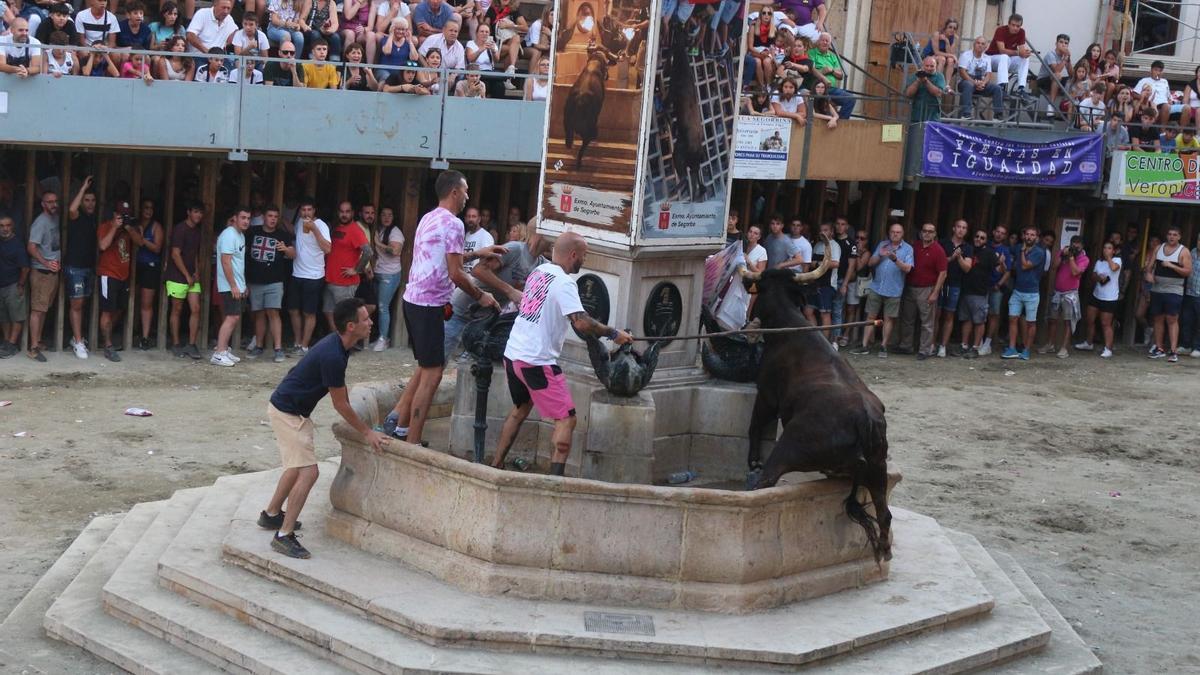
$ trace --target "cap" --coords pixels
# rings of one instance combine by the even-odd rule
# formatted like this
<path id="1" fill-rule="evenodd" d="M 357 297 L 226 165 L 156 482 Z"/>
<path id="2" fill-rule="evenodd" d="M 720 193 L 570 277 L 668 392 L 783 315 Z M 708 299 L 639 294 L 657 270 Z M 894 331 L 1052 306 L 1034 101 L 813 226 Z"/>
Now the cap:
<path id="1" fill-rule="evenodd" d="M 125 201 L 121 201 L 116 204 L 114 208 L 114 214 L 126 215 L 131 212 L 131 208 L 129 203 Z"/>

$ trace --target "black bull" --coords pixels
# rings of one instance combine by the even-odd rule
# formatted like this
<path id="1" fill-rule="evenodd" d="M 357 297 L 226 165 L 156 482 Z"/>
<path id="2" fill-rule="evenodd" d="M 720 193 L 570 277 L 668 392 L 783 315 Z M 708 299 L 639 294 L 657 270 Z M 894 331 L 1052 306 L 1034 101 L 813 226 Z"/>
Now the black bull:
<path id="1" fill-rule="evenodd" d="M 598 121 L 602 110 L 606 92 L 606 81 L 608 77 L 608 67 L 605 53 L 599 49 L 589 49 L 587 62 L 569 91 L 564 106 L 563 119 L 565 147 L 569 149 L 573 148 L 576 133 L 580 136 L 581 143 L 576 162 L 577 169 L 582 167 L 584 154 L 589 144 L 598 138 Z"/>
<path id="2" fill-rule="evenodd" d="M 795 471 L 849 476 L 853 485 L 845 503 L 846 515 L 863 528 L 877 560 L 891 558 L 890 513 L 887 503 L 887 437 L 883 403 L 866 386 L 855 371 L 835 352 L 821 331 L 766 334 L 763 358 L 757 381 L 757 395 L 749 428 L 749 463 L 752 473 L 762 472 L 753 488 L 774 486 L 783 474 Z M 800 284 L 818 278 L 828 264 L 823 261 L 816 271 L 801 275 L 785 270 L 769 270 L 758 276 L 742 273 L 757 283 L 757 298 L 753 310 L 764 328 L 811 326 L 801 311 Z M 764 466 L 760 460 L 763 434 L 772 432 L 778 419 L 784 428 Z M 866 486 L 874 503 L 875 517 L 870 516 L 858 498 L 859 486 Z"/>

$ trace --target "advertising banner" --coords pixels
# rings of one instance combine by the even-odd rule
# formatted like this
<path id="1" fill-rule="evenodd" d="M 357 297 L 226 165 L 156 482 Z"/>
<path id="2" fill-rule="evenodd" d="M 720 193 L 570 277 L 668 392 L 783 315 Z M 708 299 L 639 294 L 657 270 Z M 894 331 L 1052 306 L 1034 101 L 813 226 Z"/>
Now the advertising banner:
<path id="1" fill-rule="evenodd" d="M 642 108 L 650 14 L 649 3 L 632 0 L 559 0 L 553 62 L 553 80 L 547 103 L 548 117 L 545 156 L 543 163 L 541 216 L 543 228 L 558 232 L 572 225 L 598 229 L 626 243 L 631 239 L 639 137 L 642 129 Z"/>
<path id="2" fill-rule="evenodd" d="M 1117 200 L 1154 201 L 1168 203 L 1195 203 L 1200 202 L 1200 190 L 1197 185 L 1200 180 L 1200 155 L 1192 153 L 1183 155 L 1137 151 L 1118 151 L 1113 154 L 1107 198 Z"/>
<path id="3" fill-rule="evenodd" d="M 745 11 L 739 3 L 721 2 L 699 3 L 662 1 L 656 21 L 661 27 L 649 67 L 652 74 L 650 118 L 647 122 L 645 151 L 642 159 L 641 240 L 651 246 L 654 240 L 723 240 L 733 161 L 734 131 L 744 47 Z"/>
<path id="4" fill-rule="evenodd" d="M 781 180 L 786 178 L 786 173 L 792 121 L 786 118 L 740 115 L 737 120 L 733 177 L 739 179 Z"/>
<path id="5" fill-rule="evenodd" d="M 925 125 L 923 145 L 923 176 L 1004 185 L 1070 186 L 1099 183 L 1102 179 L 1103 165 L 1103 136 L 1096 134 L 1063 134 L 1041 142 L 1019 141 L 990 135 L 973 130 L 928 121 Z"/>

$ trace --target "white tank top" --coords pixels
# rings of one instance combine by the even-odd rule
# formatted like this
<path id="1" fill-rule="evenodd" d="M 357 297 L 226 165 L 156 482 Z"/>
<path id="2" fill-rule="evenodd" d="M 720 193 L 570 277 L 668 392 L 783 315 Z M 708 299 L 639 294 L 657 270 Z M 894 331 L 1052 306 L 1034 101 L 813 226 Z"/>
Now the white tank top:
<path id="1" fill-rule="evenodd" d="M 173 68 L 170 58 L 165 58 L 164 63 L 168 81 L 169 80 L 182 81 L 186 78 L 186 71 L 177 72 Z"/>
<path id="2" fill-rule="evenodd" d="M 531 88 L 531 100 L 546 100 L 548 95 L 549 87 L 550 86 L 548 81 L 542 82 L 537 78 L 533 78 Z"/>

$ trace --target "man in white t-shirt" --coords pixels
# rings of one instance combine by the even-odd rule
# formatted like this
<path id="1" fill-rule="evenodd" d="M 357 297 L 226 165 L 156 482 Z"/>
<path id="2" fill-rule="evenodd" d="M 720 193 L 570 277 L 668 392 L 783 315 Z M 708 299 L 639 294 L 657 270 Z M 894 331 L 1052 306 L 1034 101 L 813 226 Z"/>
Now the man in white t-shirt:
<path id="1" fill-rule="evenodd" d="M 288 296 L 288 309 L 296 342 L 292 352 L 307 353 L 320 309 L 325 280 L 325 257 L 332 249 L 329 226 L 316 216 L 315 201 L 307 196 L 301 203 L 299 210 L 299 225 L 296 229 L 296 253 Z"/>
<path id="2" fill-rule="evenodd" d="M 238 30 L 236 23 L 230 15 L 233 4 L 233 0 L 215 0 L 211 8 L 197 10 L 187 28 L 186 39 L 191 51 L 206 53 L 213 47 L 225 49 L 231 35 Z"/>
<path id="3" fill-rule="evenodd" d="M 216 347 L 210 359 L 212 365 L 231 367 L 241 360 L 232 353 L 230 342 L 234 330 L 242 316 L 244 301 L 248 288 L 245 278 L 245 231 L 249 228 L 250 212 L 246 207 L 238 207 L 228 220 L 227 225 L 218 238 L 216 247 L 218 256 L 216 273 L 217 289 L 221 298 L 224 316 L 218 332 Z"/>
<path id="4" fill-rule="evenodd" d="M 115 48 L 117 35 L 120 30 L 119 23 L 115 15 L 107 9 L 110 0 L 90 0 L 88 9 L 77 13 L 75 17 L 76 34 L 79 41 L 79 45 L 87 47 L 93 45 L 96 41 L 102 42 L 110 48 Z"/>
<path id="5" fill-rule="evenodd" d="M 479 209 L 475 207 L 468 207 L 464 213 L 464 225 L 465 229 L 463 249 L 464 257 L 464 271 L 469 272 L 478 264 L 479 259 L 471 255 L 476 251 L 484 248 L 493 246 L 495 242 L 491 233 L 481 227 L 481 218 Z"/>
<path id="6" fill-rule="evenodd" d="M 630 343 L 633 338 L 628 333 L 606 326 L 589 316 L 582 307 L 576 282 L 570 275 L 579 273 L 587 253 L 587 242 L 577 233 L 565 232 L 554 243 L 551 262 L 540 265 L 527 278 L 517 317 L 504 352 L 504 361 L 509 391 L 514 404 L 503 425 L 492 466 L 503 469 L 505 457 L 530 411 L 535 405 L 542 420 L 554 420 L 553 449 L 550 474 L 560 476 L 564 474 L 576 421 L 576 412 L 563 372 L 556 362 L 566 336 L 568 324 L 583 335 L 608 338 L 618 344 Z"/>
<path id="7" fill-rule="evenodd" d="M 790 235 L 800 258 L 800 264 L 796 271 L 804 272 L 810 269 L 813 259 L 813 246 L 803 234 L 805 227 L 801 219 L 795 217 L 789 225 Z"/>
<path id="8" fill-rule="evenodd" d="M 819 313 L 820 324 L 827 326 L 832 325 L 832 313 L 840 282 L 839 273 L 841 257 L 841 246 L 833 241 L 834 230 L 832 223 L 824 222 L 819 226 L 820 238 L 812 248 L 812 259 L 816 265 L 825 259 L 826 254 L 830 256 L 832 263 L 829 270 L 815 284 L 815 307 L 805 307 L 805 313 Z M 825 336 L 832 341 L 832 332 Z M 834 350 L 838 350 L 838 344 L 833 342 Z"/>
<path id="9" fill-rule="evenodd" d="M 227 40 L 227 45 L 233 45 L 235 54 L 242 55 L 266 55 L 270 47 L 267 36 L 258 26 L 258 18 L 255 14 L 248 12 L 243 15 L 242 24 L 243 29 L 233 32 Z"/>
<path id="10" fill-rule="evenodd" d="M 1164 126 L 1168 124 L 1170 111 L 1170 83 L 1162 76 L 1165 67 L 1163 61 L 1157 60 L 1151 64 L 1150 75 L 1139 80 L 1133 90 L 1135 95 L 1139 97 L 1141 106 L 1149 106 L 1158 110 L 1158 119 L 1157 124 Z"/>
<path id="11" fill-rule="evenodd" d="M 464 46 L 458 40 L 458 35 L 460 31 L 460 24 L 456 17 L 447 21 L 440 34 L 431 35 L 420 44 L 419 53 L 424 58 L 430 50 L 436 48 L 440 51 L 442 58 L 442 67 L 449 69 L 464 69 L 466 65 L 465 52 Z"/>
<path id="12" fill-rule="evenodd" d="M 0 73 L 14 74 L 23 79 L 31 75 L 35 75 L 41 72 L 42 53 L 41 44 L 38 40 L 30 35 L 27 21 L 21 17 L 13 20 L 10 35 L 0 36 Z"/>

